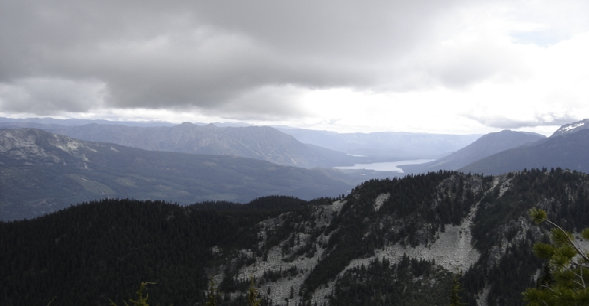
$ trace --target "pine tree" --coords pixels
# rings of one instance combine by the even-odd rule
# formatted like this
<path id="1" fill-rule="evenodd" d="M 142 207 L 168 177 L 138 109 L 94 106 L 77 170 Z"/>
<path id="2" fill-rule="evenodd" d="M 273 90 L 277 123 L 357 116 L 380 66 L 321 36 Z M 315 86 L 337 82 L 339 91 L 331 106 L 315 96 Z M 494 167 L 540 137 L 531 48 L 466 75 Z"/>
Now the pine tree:
<path id="1" fill-rule="evenodd" d="M 462 292 L 462 288 L 458 279 L 455 275 L 453 281 L 453 282 L 450 301 L 450 306 L 461 306 L 465 305 L 462 301 L 460 295 L 461 290 Z"/>
<path id="2" fill-rule="evenodd" d="M 589 289 L 586 284 L 589 284 L 589 254 L 578 245 L 572 234 L 562 229 L 559 225 L 548 219 L 545 211 L 533 207 L 529 212 L 531 217 L 536 224 L 548 223 L 551 227 L 551 243 L 536 243 L 533 248 L 535 254 L 540 258 L 548 260 L 548 265 L 545 269 L 545 274 L 541 279 L 536 288 L 528 288 L 523 293 L 524 298 L 528 303 L 528 305 L 589 305 Z M 585 229 L 582 233 L 583 239 L 589 239 L 589 229 Z"/>
<path id="3" fill-rule="evenodd" d="M 139 288 L 136 292 L 137 297 L 135 300 L 131 299 L 129 299 L 130 304 L 124 301 L 124 305 L 129 306 L 129 305 L 142 306 L 149 306 L 148 301 L 149 296 L 146 292 L 146 287 L 149 285 L 153 285 L 157 283 L 151 282 L 141 282 Z M 111 306 L 116 306 L 118 305 L 111 300 L 110 303 Z"/>
<path id="4" fill-rule="evenodd" d="M 212 279 L 209 283 L 209 287 L 206 298 L 206 302 L 205 305 L 208 306 L 216 306 L 217 304 L 217 296 L 218 294 L 216 285 L 214 281 Z"/>
<path id="5" fill-rule="evenodd" d="M 250 286 L 248 289 L 247 297 L 249 306 L 260 306 L 261 304 L 261 299 L 259 298 L 259 294 L 257 289 L 255 287 L 254 283 L 254 279 L 255 278 L 251 277 L 250 282 Z"/>
<path id="6" fill-rule="evenodd" d="M 150 296 L 146 293 L 146 289 L 147 285 L 152 285 L 156 283 L 150 282 L 141 282 L 139 289 L 136 292 L 137 296 L 137 300 L 129 299 L 131 303 L 131 305 L 142 306 L 149 306 L 148 301 L 148 297 Z"/>

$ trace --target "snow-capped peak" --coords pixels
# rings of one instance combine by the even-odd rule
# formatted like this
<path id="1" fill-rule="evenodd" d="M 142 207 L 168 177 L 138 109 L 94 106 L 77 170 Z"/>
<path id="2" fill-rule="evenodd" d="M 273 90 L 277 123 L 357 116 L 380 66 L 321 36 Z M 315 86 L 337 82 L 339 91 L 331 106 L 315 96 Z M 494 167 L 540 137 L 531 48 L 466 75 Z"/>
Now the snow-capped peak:
<path id="1" fill-rule="evenodd" d="M 586 123 L 584 122 L 576 122 L 578 123 L 574 123 L 570 125 L 564 127 L 564 131 L 569 131 L 577 128 L 584 125 Z"/>
<path id="2" fill-rule="evenodd" d="M 568 134 L 576 132 L 580 130 L 587 129 L 589 129 L 589 119 L 584 119 L 584 120 L 567 124 L 560 127 L 552 136 L 556 136 Z"/>

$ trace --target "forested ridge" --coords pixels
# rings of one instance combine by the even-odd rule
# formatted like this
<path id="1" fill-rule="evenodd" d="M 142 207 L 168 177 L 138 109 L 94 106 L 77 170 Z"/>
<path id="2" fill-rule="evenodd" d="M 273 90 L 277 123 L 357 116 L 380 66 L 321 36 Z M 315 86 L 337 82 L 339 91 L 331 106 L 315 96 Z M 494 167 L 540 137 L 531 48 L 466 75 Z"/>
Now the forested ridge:
<path id="1" fill-rule="evenodd" d="M 542 274 L 544 263 L 533 255 L 532 244 L 549 239 L 547 232 L 531 223 L 527 215 L 529 208 L 536 207 L 546 210 L 553 220 L 568 230 L 576 232 L 589 225 L 589 179 L 586 174 L 559 169 L 532 169 L 497 177 L 451 172 L 437 172 L 398 179 L 372 180 L 356 187 L 350 194 L 337 198 L 322 198 L 310 201 L 278 196 L 260 198 L 244 205 L 227 202 L 208 202 L 185 206 L 156 201 L 110 199 L 82 204 L 33 220 L 0 223 L 0 305 L 7 305 L 90 305 L 106 305 L 111 300 L 117 303 L 133 297 L 141 281 L 155 282 L 148 289 L 150 303 L 154 305 L 198 305 L 204 303 L 212 279 L 218 289 L 220 305 L 244 305 L 251 278 L 260 293 L 264 304 L 283 305 L 287 303 L 349 305 L 376 305 L 449 304 L 453 278 L 461 284 L 461 299 L 471 306 L 485 300 L 490 305 L 522 305 L 522 290 L 535 286 L 536 277 Z M 471 263 L 452 267 L 436 247 L 440 240 L 453 237 L 471 237 L 465 248 L 478 254 Z M 416 248 L 423 248 L 423 257 L 410 253 Z M 472 236 L 463 236 L 466 229 Z"/>
<path id="2" fill-rule="evenodd" d="M 109 200 L 87 203 L 30 221 L 19 221 L 0 224 L 0 264 L 1 289 L 0 300 L 2 305 L 43 305 L 52 300 L 54 305 L 92 304 L 105 305 L 110 298 L 114 301 L 133 296 L 138 284 L 144 280 L 157 283 L 149 289 L 154 302 L 163 304 L 188 305 L 202 300 L 209 281 L 204 270 L 211 259 L 210 247 L 214 245 L 235 248 L 247 247 L 256 240 L 255 224 L 262 219 L 292 208 L 291 199 L 275 197 L 274 203 L 283 199 L 287 202 L 284 209 L 275 207 L 265 208 L 263 202 L 258 208 L 255 201 L 250 205 L 208 202 L 198 206 L 184 207 L 159 201 Z"/>

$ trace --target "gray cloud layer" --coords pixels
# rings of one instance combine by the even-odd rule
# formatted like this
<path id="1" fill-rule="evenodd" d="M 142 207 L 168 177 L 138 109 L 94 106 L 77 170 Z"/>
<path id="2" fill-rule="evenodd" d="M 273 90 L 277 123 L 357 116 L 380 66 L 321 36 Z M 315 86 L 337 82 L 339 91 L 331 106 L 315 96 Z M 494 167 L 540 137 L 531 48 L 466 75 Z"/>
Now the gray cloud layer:
<path id="1" fill-rule="evenodd" d="M 312 0 L 288 1 L 264 0 L 245 1 L 133 0 L 123 1 L 59 0 L 0 0 L 0 112 L 19 112 L 53 116 L 62 112 L 90 112 L 94 110 L 129 108 L 191 110 L 196 108 L 201 114 L 245 120 L 277 120 L 305 115 L 308 110 L 296 102 L 296 96 L 310 89 L 351 88 L 369 92 L 417 92 L 440 88 L 468 92 L 469 87 L 487 81 L 526 78 L 526 49 L 514 49 L 492 31 L 463 15 L 470 9 L 484 16 L 494 13 L 486 1 L 369 0 L 363 1 L 333 0 L 316 1 Z M 465 117 L 482 125 L 498 128 L 512 128 L 564 122 L 573 119 L 569 113 L 551 109 L 538 110 L 538 120 L 522 114 L 507 120 L 500 112 Z M 515 14 L 531 14 L 534 20 L 547 21 L 558 26 L 565 17 L 580 21 L 579 29 L 587 28 L 582 1 L 575 2 L 576 9 L 563 5 L 558 12 L 537 10 L 526 1 L 506 2 L 516 8 Z M 557 27 L 548 29 L 557 37 L 565 37 Z M 401 110 L 408 101 L 393 101 Z M 514 39 L 530 33 L 525 27 Z M 503 8 L 500 0 L 489 5 Z"/>
<path id="2" fill-rule="evenodd" d="M 430 76 L 410 75 L 415 67 L 408 67 L 405 59 L 426 46 L 437 19 L 442 13 L 451 9 L 459 1 L 313 1 L 309 0 L 297 1 L 100 1 L 78 0 L 50 1 L 22 1 L 0 0 L 0 111 L 26 111 L 41 114 L 63 111 L 82 111 L 101 107 L 134 108 L 196 107 L 211 112 L 232 112 L 254 117 L 293 115 L 301 111 L 286 98 L 280 99 L 280 88 L 298 87 L 309 88 L 349 87 L 366 88 L 388 87 L 397 88 L 420 86 L 422 81 L 437 77 L 446 78 L 449 83 L 467 83 L 459 68 L 440 68 Z M 473 68 L 464 73 L 473 74 Z"/>

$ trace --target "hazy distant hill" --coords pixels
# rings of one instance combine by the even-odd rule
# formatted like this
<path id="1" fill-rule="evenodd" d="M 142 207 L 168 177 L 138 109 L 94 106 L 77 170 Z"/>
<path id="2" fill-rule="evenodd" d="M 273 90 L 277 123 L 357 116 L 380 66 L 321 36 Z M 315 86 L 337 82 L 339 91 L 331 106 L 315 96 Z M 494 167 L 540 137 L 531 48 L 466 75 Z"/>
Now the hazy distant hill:
<path id="1" fill-rule="evenodd" d="M 409 159 L 438 158 L 458 150 L 468 145 L 477 139 L 481 135 L 457 135 L 435 134 L 413 133 L 389 132 L 359 133 L 339 133 L 324 131 L 280 127 L 280 130 L 297 138 L 301 142 L 315 145 L 350 154 L 370 157 L 374 160 L 381 160 L 385 161 Z"/>
<path id="2" fill-rule="evenodd" d="M 116 125 L 139 126 L 170 126 L 175 125 L 168 122 L 154 121 L 143 122 L 129 121 L 112 121 L 100 119 L 66 119 L 44 118 L 29 118 L 17 119 L 0 117 L 0 128 L 38 128 L 43 129 L 49 126 L 59 127 L 62 126 L 77 126 L 94 123 L 99 124 Z"/>
<path id="3" fill-rule="evenodd" d="M 270 127 L 253 126 L 241 127 L 219 127 L 212 124 L 206 125 L 196 125 L 189 122 L 173 126 L 139 127 L 136 126 L 92 124 L 54 129 L 53 132 L 88 141 L 106 142 L 149 150 L 160 151 L 215 155 L 227 155 L 259 159 L 283 165 L 311 168 L 316 167 L 329 167 L 353 164 L 360 159 L 342 153 L 311 145 L 301 143 L 293 137 Z"/>
<path id="4" fill-rule="evenodd" d="M 499 152 L 505 151 L 505 150 L 539 141 L 546 138 L 543 135 L 532 133 L 517 132 L 505 130 L 500 132 L 486 134 L 481 137 L 471 144 L 447 156 L 431 162 L 419 165 L 402 167 L 405 172 L 417 173 L 422 172 L 436 171 L 441 169 L 446 170 L 456 170 L 464 167 L 472 163 Z"/>
<path id="5" fill-rule="evenodd" d="M 589 129 L 581 129 L 582 123 L 587 121 L 582 121 L 576 123 L 565 125 L 551 136 L 545 140 L 495 154 L 462 168 L 463 171 L 478 173 L 493 174 L 499 174 L 526 168 L 553 168 L 560 167 L 585 172 L 589 172 Z M 577 128 L 569 128 L 575 126 Z"/>
<path id="6" fill-rule="evenodd" d="M 287 127 L 276 127 L 246 126 L 238 124 L 188 124 L 174 125 L 167 123 L 134 123 L 130 122 L 120 123 L 108 121 L 41 119 L 12 119 L 0 118 L 0 127 L 9 128 L 38 128 L 88 141 L 108 142 L 150 150 L 220 155 L 231 155 L 261 159 L 279 164 L 301 167 L 324 167 L 345 166 L 357 163 L 411 159 L 438 158 L 461 149 L 476 140 L 481 135 L 455 135 L 387 132 L 367 133 L 339 133 L 324 131 L 299 129 Z"/>
<path id="7" fill-rule="evenodd" d="M 348 191 L 351 185 L 343 181 L 351 177 L 339 177 L 340 171 L 313 170 L 282 166 L 259 160 L 226 156 L 216 156 L 148 151 L 111 144 L 86 142 L 34 129 L 17 129 L 13 130 L 0 130 L 0 219 L 29 218 L 87 200 L 109 197 L 129 197 L 139 199 L 162 199 L 184 203 L 191 203 L 204 200 L 227 200 L 245 202 L 257 197 L 276 194 L 297 196 L 306 199 L 322 196 L 337 195 Z"/>

